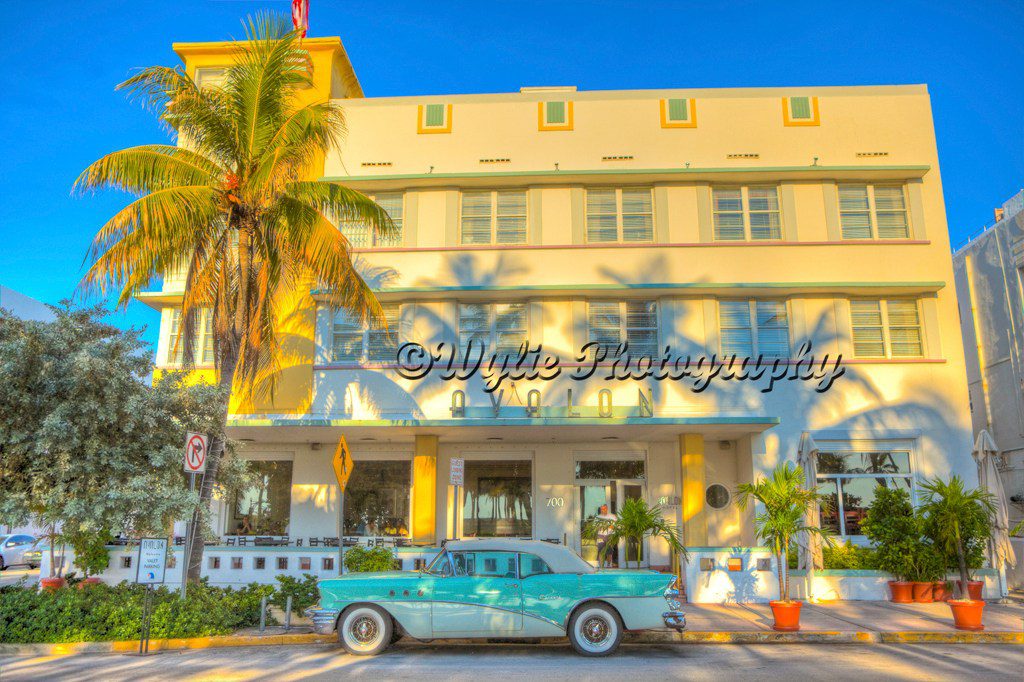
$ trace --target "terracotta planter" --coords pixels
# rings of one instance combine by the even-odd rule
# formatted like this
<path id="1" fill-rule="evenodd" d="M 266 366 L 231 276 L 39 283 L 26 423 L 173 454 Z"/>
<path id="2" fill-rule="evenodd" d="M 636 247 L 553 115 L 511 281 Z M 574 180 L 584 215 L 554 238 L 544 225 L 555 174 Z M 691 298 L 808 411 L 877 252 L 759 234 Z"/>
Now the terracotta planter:
<path id="1" fill-rule="evenodd" d="M 792 601 L 788 602 L 776 601 L 769 601 L 772 610 L 775 622 L 773 628 L 777 631 L 790 632 L 799 631 L 800 609 L 801 611 L 802 601 Z"/>
<path id="2" fill-rule="evenodd" d="M 984 581 L 969 580 L 967 587 L 967 593 L 970 600 L 983 600 L 983 595 Z M 957 584 L 960 588 L 962 595 L 962 581 L 958 580 Z"/>
<path id="3" fill-rule="evenodd" d="M 979 631 L 984 629 L 982 622 L 985 602 L 981 600 L 959 600 L 951 599 L 947 602 L 951 609 L 954 620 L 954 624 L 957 629 L 972 631 Z"/>
<path id="4" fill-rule="evenodd" d="M 891 595 L 891 601 L 894 603 L 913 603 L 913 583 L 906 581 L 888 581 Z"/>
<path id="5" fill-rule="evenodd" d="M 933 582 L 922 582 L 914 581 L 912 584 L 912 598 L 915 603 L 931 603 L 933 600 Z"/>
<path id="6" fill-rule="evenodd" d="M 103 584 L 100 578 L 93 576 L 91 576 L 84 579 L 76 585 L 78 589 L 85 589 L 93 585 Z"/>
<path id="7" fill-rule="evenodd" d="M 39 579 L 42 590 L 54 591 L 65 586 L 67 581 L 62 577 L 49 577 Z"/>
<path id="8" fill-rule="evenodd" d="M 947 602 L 952 596 L 952 595 L 945 581 L 936 581 L 933 585 L 933 601 L 938 602 Z"/>

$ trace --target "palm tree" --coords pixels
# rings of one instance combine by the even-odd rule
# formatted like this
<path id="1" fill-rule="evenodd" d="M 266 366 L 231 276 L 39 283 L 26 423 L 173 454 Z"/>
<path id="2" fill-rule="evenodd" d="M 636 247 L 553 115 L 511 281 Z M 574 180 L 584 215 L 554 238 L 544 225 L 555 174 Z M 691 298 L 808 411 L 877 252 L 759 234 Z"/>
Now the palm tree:
<path id="1" fill-rule="evenodd" d="M 118 86 L 154 111 L 180 143 L 144 145 L 110 153 L 89 166 L 74 183 L 78 192 L 109 187 L 139 196 L 100 228 L 87 257 L 92 263 L 79 286 L 88 294 L 116 289 L 119 308 L 155 279 L 186 273 L 179 337 L 187 369 L 193 361 L 195 333 L 203 310 L 210 310 L 217 380 L 224 392 L 224 419 L 226 423 L 231 390 L 244 397 L 272 395 L 281 355 L 276 317 L 283 296 L 312 286 L 322 291 L 331 308 L 342 309 L 364 324 L 384 325 L 381 306 L 352 263 L 349 244 L 331 219 L 362 223 L 380 234 L 392 236 L 396 229 L 384 210 L 365 195 L 335 183 L 302 179 L 337 145 L 345 127 L 341 108 L 329 100 L 301 105 L 296 95 L 312 84 L 311 61 L 285 17 L 260 13 L 245 22 L 247 40 L 239 44 L 222 86 L 199 88 L 180 67 L 149 66 Z M 225 444 L 223 429 L 213 437 L 199 501 L 208 508 Z M 198 527 L 194 527 L 188 566 L 189 580 L 198 581 L 203 548 Z"/>
<path id="2" fill-rule="evenodd" d="M 966 558 L 968 545 L 975 546 L 985 541 L 991 533 L 991 520 L 996 511 L 994 496 L 983 488 L 966 489 L 964 482 L 958 475 L 953 475 L 948 483 L 936 477 L 922 483 L 922 503 L 919 509 L 925 520 L 926 531 L 947 558 L 955 557 L 960 575 L 960 586 L 961 598 L 965 597 L 968 584 L 970 578 Z"/>
<path id="3" fill-rule="evenodd" d="M 662 517 L 660 506 L 651 506 L 641 498 L 631 498 L 626 500 L 613 519 L 604 519 L 596 516 L 588 519 L 583 530 L 583 538 L 589 540 L 597 540 L 600 535 L 604 535 L 605 541 L 598 554 L 598 565 L 603 566 L 608 552 L 617 548 L 620 542 L 635 543 L 637 550 L 637 568 L 641 566 L 643 559 L 643 540 L 648 537 L 661 537 L 668 543 L 672 554 L 687 555 L 680 534 L 674 523 Z"/>
<path id="4" fill-rule="evenodd" d="M 790 602 L 789 557 L 790 545 L 794 537 L 803 532 L 817 534 L 830 543 L 828 535 L 821 528 L 806 525 L 806 513 L 810 505 L 820 504 L 825 498 L 815 489 L 804 488 L 805 474 L 801 467 L 788 462 L 775 467 L 770 477 L 740 485 L 738 503 L 741 510 L 745 510 L 752 499 L 764 507 L 755 515 L 756 535 L 771 548 L 777 560 L 781 602 Z"/>

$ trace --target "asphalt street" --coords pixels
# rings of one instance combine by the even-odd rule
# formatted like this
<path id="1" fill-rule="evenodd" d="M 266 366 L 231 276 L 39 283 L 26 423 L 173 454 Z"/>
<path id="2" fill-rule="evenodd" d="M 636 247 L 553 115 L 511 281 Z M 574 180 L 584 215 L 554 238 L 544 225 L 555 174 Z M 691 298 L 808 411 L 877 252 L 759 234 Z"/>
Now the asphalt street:
<path id="1" fill-rule="evenodd" d="M 0 658 L 0 680 L 74 679 L 79 680 L 312 680 L 316 679 L 429 680 L 533 679 L 548 682 L 559 680 L 609 680 L 668 679 L 706 680 L 781 679 L 790 680 L 827 679 L 831 682 L 843 680 L 995 680 L 1021 679 L 1024 647 L 1010 644 L 934 645 L 769 644 L 760 645 L 627 645 L 611 657 L 600 659 L 580 658 L 566 645 L 484 645 L 450 646 L 402 643 L 375 658 L 352 657 L 333 645 L 244 647 L 157 653 L 144 658 L 121 654 Z"/>
<path id="2" fill-rule="evenodd" d="M 39 569 L 29 569 L 26 567 L 18 566 L 8 568 L 0 572 L 0 586 L 10 585 L 14 585 L 23 579 L 27 580 L 31 584 L 38 582 L 39 576 Z"/>

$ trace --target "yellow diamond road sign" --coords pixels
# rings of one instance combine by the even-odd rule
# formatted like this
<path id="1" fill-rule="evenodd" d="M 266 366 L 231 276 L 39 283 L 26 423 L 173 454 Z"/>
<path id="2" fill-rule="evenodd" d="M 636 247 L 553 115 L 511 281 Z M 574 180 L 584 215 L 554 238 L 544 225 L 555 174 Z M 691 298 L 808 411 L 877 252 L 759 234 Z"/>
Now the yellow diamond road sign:
<path id="1" fill-rule="evenodd" d="M 332 461 L 332 465 L 336 475 L 341 492 L 344 492 L 346 486 L 353 469 L 353 461 L 345 438 L 342 435 L 339 439 L 337 447 Z"/>

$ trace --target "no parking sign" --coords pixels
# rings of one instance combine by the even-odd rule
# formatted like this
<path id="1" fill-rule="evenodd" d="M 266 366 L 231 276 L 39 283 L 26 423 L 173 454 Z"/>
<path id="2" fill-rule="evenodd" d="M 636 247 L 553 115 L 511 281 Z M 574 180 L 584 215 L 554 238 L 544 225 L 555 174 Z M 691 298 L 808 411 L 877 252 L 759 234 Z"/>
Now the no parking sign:
<path id="1" fill-rule="evenodd" d="M 208 436 L 204 434 L 193 433 L 189 432 L 187 435 L 184 456 L 184 471 L 193 474 L 205 472 L 208 447 Z"/>

